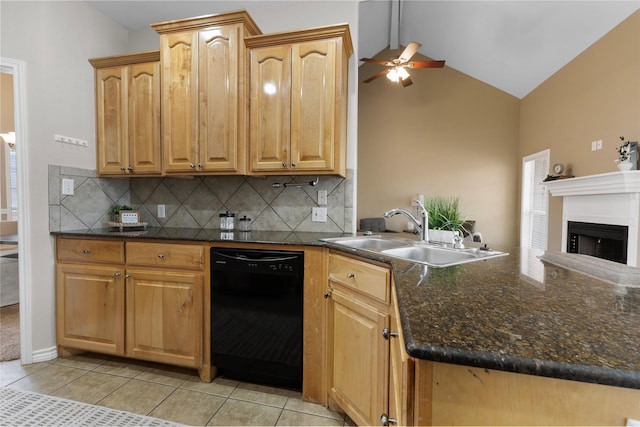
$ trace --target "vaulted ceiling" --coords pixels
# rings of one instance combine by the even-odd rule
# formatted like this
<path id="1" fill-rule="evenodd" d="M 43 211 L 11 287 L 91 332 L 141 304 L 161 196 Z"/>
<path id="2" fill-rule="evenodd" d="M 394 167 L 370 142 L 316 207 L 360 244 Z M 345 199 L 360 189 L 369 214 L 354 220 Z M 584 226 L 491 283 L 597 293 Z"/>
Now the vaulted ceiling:
<path id="1" fill-rule="evenodd" d="M 412 40 L 421 43 L 420 53 L 434 59 L 444 59 L 449 66 L 517 97 L 522 98 L 613 28 L 640 8 L 640 0 L 610 1 L 532 1 L 430 0 L 360 0 L 359 5 L 358 57 L 372 57 L 396 41 L 403 46 Z M 290 3 L 311 0 L 283 1 L 118 1 L 88 0 L 90 4 L 129 30 L 148 28 L 150 23 L 240 9 L 252 10 L 283 7 Z M 333 1 L 325 1 L 328 8 Z"/>

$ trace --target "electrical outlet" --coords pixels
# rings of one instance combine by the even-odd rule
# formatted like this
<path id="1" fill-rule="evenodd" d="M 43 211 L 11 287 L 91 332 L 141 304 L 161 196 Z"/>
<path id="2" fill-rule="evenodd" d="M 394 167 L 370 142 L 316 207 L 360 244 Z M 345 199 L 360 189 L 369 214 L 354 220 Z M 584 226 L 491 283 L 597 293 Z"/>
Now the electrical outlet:
<path id="1" fill-rule="evenodd" d="M 157 207 L 157 217 L 160 218 L 165 218 L 166 213 L 165 208 L 165 204 L 158 204 Z"/>
<path id="2" fill-rule="evenodd" d="M 327 208 L 323 207 L 313 207 L 312 210 L 312 221 L 315 222 L 327 222 Z"/>
<path id="3" fill-rule="evenodd" d="M 74 180 L 72 179 L 62 179 L 62 195 L 74 195 Z"/>
<path id="4" fill-rule="evenodd" d="M 318 201 L 318 205 L 327 205 L 327 190 L 318 190 L 318 195 L 317 199 Z"/>
<path id="5" fill-rule="evenodd" d="M 596 143 L 596 148 L 597 150 L 601 150 L 603 145 L 603 141 L 601 140 L 597 140 Z"/>

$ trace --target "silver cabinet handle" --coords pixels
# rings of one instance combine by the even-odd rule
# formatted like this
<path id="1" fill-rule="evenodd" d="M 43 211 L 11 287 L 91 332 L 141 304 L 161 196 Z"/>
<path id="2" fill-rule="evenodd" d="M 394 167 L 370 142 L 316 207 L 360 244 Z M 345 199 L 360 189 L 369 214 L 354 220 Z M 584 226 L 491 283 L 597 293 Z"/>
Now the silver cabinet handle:
<path id="1" fill-rule="evenodd" d="M 196 166 L 192 163 L 189 164 L 190 168 L 194 169 L 195 167 Z"/>
<path id="2" fill-rule="evenodd" d="M 123 277 L 127 278 L 131 278 L 131 275 L 129 274 L 125 274 L 125 276 Z"/>
<path id="3" fill-rule="evenodd" d="M 292 167 L 296 167 L 296 163 L 294 162 L 292 162 L 291 165 Z"/>
<path id="4" fill-rule="evenodd" d="M 202 163 L 198 163 L 198 167 L 199 169 L 203 169 L 204 165 Z"/>
<path id="5" fill-rule="evenodd" d="M 323 295 L 325 299 L 326 299 L 330 298 L 332 294 L 331 295 L 331 291 L 327 291 L 327 292 L 323 294 L 325 295 Z"/>
<path id="6" fill-rule="evenodd" d="M 119 277 L 121 274 L 122 273 L 118 271 L 116 272 L 115 272 L 113 276 L 115 277 Z"/>
<path id="7" fill-rule="evenodd" d="M 88 249 L 84 249 L 83 252 L 85 254 L 89 254 L 91 251 Z"/>
<path id="8" fill-rule="evenodd" d="M 393 424 L 397 424 L 397 419 L 391 418 L 389 418 L 387 414 L 383 413 L 380 418 L 381 425 L 383 426 L 387 426 L 391 423 Z"/>
<path id="9" fill-rule="evenodd" d="M 126 172 L 126 169 L 123 165 L 122 167 L 121 165 L 120 170 L 124 172 L 125 170 Z"/>
<path id="10" fill-rule="evenodd" d="M 349 279 L 351 279 L 355 278 L 355 274 L 353 273 L 349 273 L 345 276 Z"/>
<path id="11" fill-rule="evenodd" d="M 287 163 L 286 162 L 282 162 L 282 167 L 287 167 Z"/>
<path id="12" fill-rule="evenodd" d="M 382 333 L 382 335 L 384 339 L 388 339 L 391 337 L 397 337 L 400 335 L 396 332 L 389 332 L 391 331 L 387 328 L 383 328 Z"/>
<path id="13" fill-rule="evenodd" d="M 158 256 L 158 258 L 162 259 L 164 258 L 164 254 L 163 253 L 159 253 L 157 256 Z"/>
<path id="14" fill-rule="evenodd" d="M 126 169 L 128 169 L 128 171 L 133 171 L 133 167 L 130 166 Z"/>

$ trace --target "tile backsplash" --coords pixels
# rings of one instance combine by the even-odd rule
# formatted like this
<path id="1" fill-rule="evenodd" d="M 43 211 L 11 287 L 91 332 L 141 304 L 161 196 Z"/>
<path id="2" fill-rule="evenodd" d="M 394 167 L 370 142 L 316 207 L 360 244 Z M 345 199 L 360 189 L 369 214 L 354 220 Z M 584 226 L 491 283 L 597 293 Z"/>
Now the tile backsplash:
<path id="1" fill-rule="evenodd" d="M 55 165 L 49 165 L 48 171 L 49 193 L 49 231 L 62 231 L 105 227 L 110 218 L 107 212 L 114 204 L 127 204 L 140 211 L 142 220 L 155 227 L 161 226 L 184 228 L 219 228 L 219 214 L 228 210 L 240 217 L 245 215 L 251 219 L 253 230 L 264 230 L 318 232 L 351 232 L 353 208 L 353 171 L 349 169 L 346 179 L 338 176 L 320 176 L 316 186 L 309 185 L 317 176 L 278 176 L 258 177 L 236 176 L 204 176 L 184 178 L 167 177 L 105 178 L 96 177 L 96 171 Z M 311 222 L 312 207 L 317 207 L 317 190 L 328 190 L 327 223 Z M 62 180 L 66 178 L 74 180 L 74 195 L 61 195 Z M 157 204 L 165 204 L 165 218 L 158 218 Z M 286 186 L 274 187 L 273 183 L 300 183 L 302 187 Z"/>

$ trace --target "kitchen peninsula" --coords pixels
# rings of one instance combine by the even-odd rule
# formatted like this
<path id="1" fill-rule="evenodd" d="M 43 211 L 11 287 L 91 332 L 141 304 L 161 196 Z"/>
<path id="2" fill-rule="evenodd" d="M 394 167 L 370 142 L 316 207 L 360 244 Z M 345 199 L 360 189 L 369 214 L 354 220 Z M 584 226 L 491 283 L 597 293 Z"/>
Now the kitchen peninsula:
<path id="1" fill-rule="evenodd" d="M 405 262 L 358 250 L 348 250 L 318 239 L 337 236 L 323 233 L 302 233 L 255 231 L 241 238 L 236 232 L 233 240 L 222 239 L 219 230 L 153 228 L 140 232 L 124 233 L 101 230 L 55 232 L 57 240 L 82 239 L 131 242 L 195 244 L 201 246 L 298 247 L 315 251 L 313 265 L 305 258 L 305 300 L 305 327 L 312 331 L 305 339 L 305 363 L 313 363 L 313 374 L 305 379 L 303 392 L 308 399 L 332 404 L 326 400 L 326 355 L 322 354 L 326 337 L 323 296 L 327 289 L 327 257 L 331 253 L 380 266 L 390 266 L 392 299 L 396 299 L 401 326 L 399 338 L 403 341 L 407 357 L 402 365 L 403 413 L 399 415 L 402 424 L 583 424 L 588 423 L 623 424 L 627 418 L 640 418 L 640 327 L 640 290 L 637 284 L 617 285 L 551 262 L 542 263 L 535 254 L 509 249 L 510 256 L 444 268 L 429 268 L 421 264 Z M 204 289 L 207 293 L 208 279 L 205 273 Z"/>

